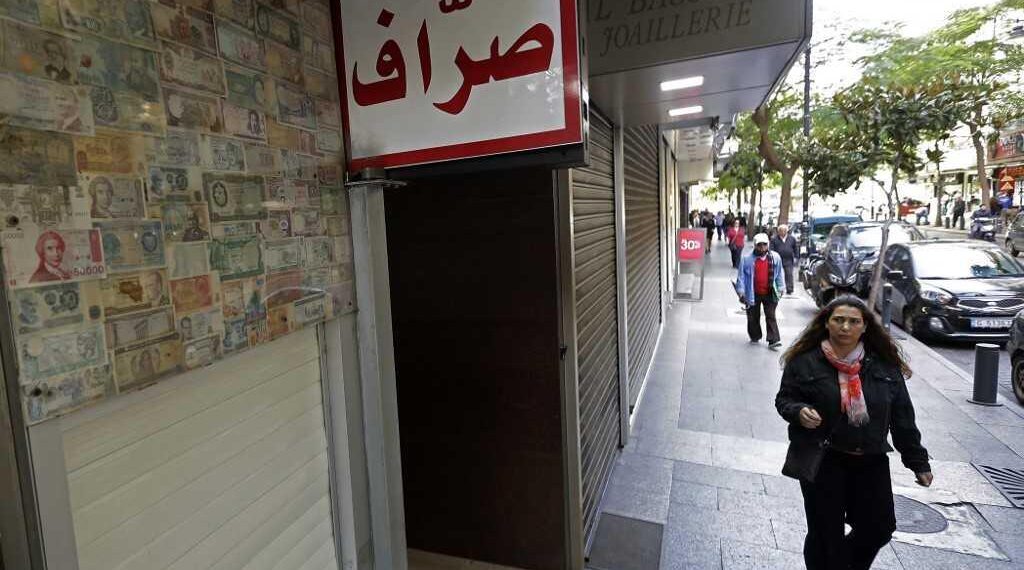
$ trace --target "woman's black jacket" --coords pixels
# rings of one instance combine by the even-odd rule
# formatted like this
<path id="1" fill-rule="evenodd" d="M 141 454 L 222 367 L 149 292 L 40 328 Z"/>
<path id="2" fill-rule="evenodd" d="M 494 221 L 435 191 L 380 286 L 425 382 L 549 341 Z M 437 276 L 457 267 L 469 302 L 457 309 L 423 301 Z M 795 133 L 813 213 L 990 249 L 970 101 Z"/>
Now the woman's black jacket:
<path id="1" fill-rule="evenodd" d="M 795 357 L 785 366 L 780 389 L 776 397 L 776 407 L 779 413 L 789 424 L 789 437 L 791 442 L 824 441 L 831 433 L 834 447 L 848 451 L 859 450 L 866 454 L 883 454 L 892 450 L 887 441 L 887 434 L 892 433 L 892 442 L 901 455 L 903 464 L 915 473 L 930 472 L 927 450 L 921 445 L 921 435 L 915 423 L 915 412 L 902 374 L 899 368 L 868 353 L 864 357 L 860 374 L 870 421 L 865 426 L 855 427 L 849 425 L 846 415 L 841 412 L 841 402 L 837 371 L 826 358 L 819 346 Z M 817 429 L 809 430 L 799 423 L 799 412 L 804 406 L 817 410 L 823 420 Z"/>

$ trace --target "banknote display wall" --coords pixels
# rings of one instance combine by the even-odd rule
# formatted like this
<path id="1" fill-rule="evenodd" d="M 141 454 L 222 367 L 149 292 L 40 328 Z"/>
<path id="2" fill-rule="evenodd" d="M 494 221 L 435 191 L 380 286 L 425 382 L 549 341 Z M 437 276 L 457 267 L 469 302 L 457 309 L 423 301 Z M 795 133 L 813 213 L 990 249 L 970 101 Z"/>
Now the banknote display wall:
<path id="1" fill-rule="evenodd" d="M 352 252 L 343 182 L 341 120 L 330 11 L 325 0 L 0 0 L 0 204 L 4 274 L 19 361 L 19 382 L 27 421 L 36 423 L 220 359 L 353 309 Z"/>

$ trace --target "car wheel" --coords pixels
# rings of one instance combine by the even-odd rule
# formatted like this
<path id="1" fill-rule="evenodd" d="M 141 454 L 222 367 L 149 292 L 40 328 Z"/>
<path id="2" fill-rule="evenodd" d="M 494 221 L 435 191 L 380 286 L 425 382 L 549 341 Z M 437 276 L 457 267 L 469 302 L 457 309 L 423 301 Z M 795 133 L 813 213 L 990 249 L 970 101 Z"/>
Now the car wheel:
<path id="1" fill-rule="evenodd" d="M 1014 393 L 1018 401 L 1024 406 L 1024 356 L 1015 356 L 1012 360 L 1012 384 Z"/>
<path id="2" fill-rule="evenodd" d="M 1012 241 L 1013 240 L 1007 239 L 1006 242 L 1007 245 L 1007 249 L 1012 256 L 1016 257 L 1018 256 L 1020 252 L 1016 249 Z"/>
<path id="3" fill-rule="evenodd" d="M 912 337 L 917 337 L 918 335 L 914 323 L 913 312 L 910 307 L 903 309 L 901 326 L 908 335 Z"/>

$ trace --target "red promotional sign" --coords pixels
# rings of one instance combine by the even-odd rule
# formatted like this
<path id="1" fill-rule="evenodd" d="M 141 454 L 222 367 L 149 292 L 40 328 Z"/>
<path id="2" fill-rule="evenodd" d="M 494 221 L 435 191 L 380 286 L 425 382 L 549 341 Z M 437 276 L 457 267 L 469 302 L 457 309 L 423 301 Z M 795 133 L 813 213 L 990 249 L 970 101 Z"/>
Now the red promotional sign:
<path id="1" fill-rule="evenodd" d="M 681 262 L 691 262 L 698 261 L 703 262 L 706 236 L 705 230 L 701 229 L 679 229 L 677 232 L 677 260 Z"/>

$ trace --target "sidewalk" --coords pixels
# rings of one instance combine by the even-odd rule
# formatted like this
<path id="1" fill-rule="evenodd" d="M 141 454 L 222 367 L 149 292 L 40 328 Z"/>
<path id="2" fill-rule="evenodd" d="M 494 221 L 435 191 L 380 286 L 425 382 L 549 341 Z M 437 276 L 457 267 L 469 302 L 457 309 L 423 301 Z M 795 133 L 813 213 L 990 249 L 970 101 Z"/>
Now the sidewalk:
<path id="1" fill-rule="evenodd" d="M 634 423 L 630 441 L 619 459 L 603 503 L 602 515 L 587 567 L 597 570 L 716 569 L 803 569 L 801 550 L 806 526 L 798 482 L 779 475 L 786 451 L 786 425 L 773 408 L 781 372 L 778 352 L 746 342 L 745 320 L 730 286 L 731 271 L 726 247 L 714 242 L 703 302 L 677 302 L 667 316 L 664 333 Z M 970 379 L 928 348 L 912 340 L 904 345 L 915 373 L 909 384 L 926 446 L 933 457 L 935 484 L 929 489 L 918 487 L 895 453 L 890 456 L 897 498 L 899 531 L 893 542 L 881 551 L 874 569 L 1024 569 L 1024 509 L 1014 509 L 970 462 L 1024 469 L 1024 410 L 1011 401 L 996 409 L 969 405 Z M 796 298 L 784 299 L 778 310 L 784 344 L 791 342 L 816 311 L 797 283 Z"/>

